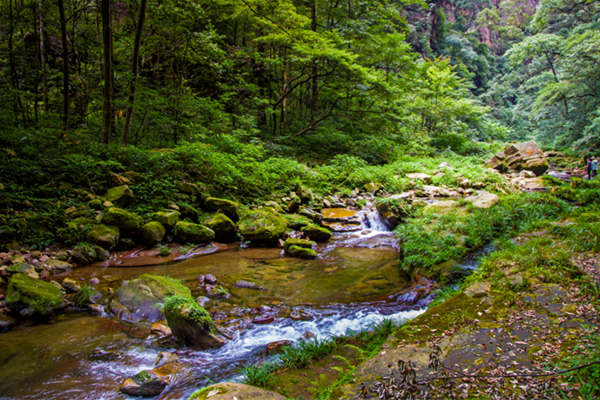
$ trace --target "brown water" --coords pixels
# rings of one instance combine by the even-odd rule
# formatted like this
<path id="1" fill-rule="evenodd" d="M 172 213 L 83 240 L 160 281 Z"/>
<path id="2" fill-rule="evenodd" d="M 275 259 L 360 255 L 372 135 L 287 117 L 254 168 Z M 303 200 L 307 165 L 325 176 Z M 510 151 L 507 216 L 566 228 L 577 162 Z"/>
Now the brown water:
<path id="1" fill-rule="evenodd" d="M 229 299 L 211 299 L 206 306 L 215 320 L 232 338 L 223 348 L 206 351 L 175 347 L 173 343 L 162 343 L 145 328 L 128 326 L 109 317 L 84 314 L 65 314 L 51 324 L 22 326 L 0 336 L 0 399 L 120 399 L 128 397 L 118 393 L 118 386 L 126 378 L 144 369 L 150 369 L 161 350 L 175 353 L 178 361 L 171 384 L 157 399 L 186 398 L 195 389 L 214 381 L 237 378 L 240 367 L 264 358 L 266 344 L 281 339 L 300 340 L 309 332 L 320 339 L 365 329 L 387 318 L 400 322 L 421 312 L 387 300 L 387 296 L 408 288 L 409 282 L 400 270 L 398 253 L 390 244 L 390 235 L 364 228 L 361 233 L 335 237 L 331 243 L 319 249 L 320 256 L 314 260 L 304 260 L 282 256 L 280 249 L 234 249 L 206 255 L 172 264 L 141 267 L 80 268 L 71 272 L 69 276 L 84 283 L 94 276 L 101 280 L 98 289 L 103 292 L 143 273 L 164 274 L 184 281 L 196 296 L 205 295 L 203 287 L 199 285 L 198 276 L 211 273 L 230 294 Z M 275 320 L 267 325 L 257 325 L 251 321 L 266 310 Z M 235 288 L 234 283 L 239 280 L 249 281 L 262 286 L 265 290 Z M 289 314 L 299 310 L 313 317 L 303 322 L 291 319 Z"/>

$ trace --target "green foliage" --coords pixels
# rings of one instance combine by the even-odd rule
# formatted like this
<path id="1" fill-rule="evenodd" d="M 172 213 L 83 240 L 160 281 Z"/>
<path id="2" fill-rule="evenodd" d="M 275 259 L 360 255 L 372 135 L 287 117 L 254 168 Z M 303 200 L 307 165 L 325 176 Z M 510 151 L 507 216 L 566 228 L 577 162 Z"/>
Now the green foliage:
<path id="1" fill-rule="evenodd" d="M 320 359 L 331 353 L 336 348 L 336 342 L 335 338 L 330 340 L 318 340 L 302 341 L 298 344 L 293 346 L 284 346 L 281 351 L 280 359 L 283 366 L 289 368 L 303 368 L 312 360 Z"/>

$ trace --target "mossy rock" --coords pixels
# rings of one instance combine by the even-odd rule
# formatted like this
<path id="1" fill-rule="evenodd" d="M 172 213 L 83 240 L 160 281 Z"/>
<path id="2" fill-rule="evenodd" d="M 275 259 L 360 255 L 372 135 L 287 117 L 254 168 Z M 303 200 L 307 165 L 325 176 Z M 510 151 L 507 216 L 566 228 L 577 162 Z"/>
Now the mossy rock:
<path id="1" fill-rule="evenodd" d="M 96 304 L 102 297 L 101 293 L 93 287 L 88 286 L 84 286 L 80 288 L 80 289 L 74 297 L 73 302 L 76 306 L 80 307 L 84 307 L 90 304 Z"/>
<path id="2" fill-rule="evenodd" d="M 107 200 L 113 203 L 122 207 L 128 205 L 132 203 L 134 199 L 134 195 L 130 188 L 126 185 L 119 186 L 108 189 L 104 197 Z"/>
<path id="3" fill-rule="evenodd" d="M 158 304 L 163 302 L 168 296 L 181 296 L 191 298 L 191 293 L 189 289 L 179 281 L 169 277 L 149 274 L 144 274 L 139 277 L 126 283 L 115 291 L 109 302 L 109 310 L 119 318 L 126 321 L 133 322 L 147 321 L 152 322 L 164 319 L 163 314 Z"/>
<path id="4" fill-rule="evenodd" d="M 67 223 L 67 227 L 70 229 L 81 232 L 91 228 L 95 223 L 93 219 L 85 217 L 79 217 L 72 220 Z"/>
<path id="5" fill-rule="evenodd" d="M 208 243 L 215 239 L 215 232 L 211 229 L 203 225 L 183 221 L 179 221 L 175 226 L 175 235 L 180 241 L 188 243 Z"/>
<path id="6" fill-rule="evenodd" d="M 24 316 L 39 317 L 48 317 L 65 306 L 63 294 L 57 286 L 38 279 L 34 279 L 22 273 L 17 273 L 10 278 L 6 299 L 6 304 L 12 311 L 17 312 Z"/>
<path id="7" fill-rule="evenodd" d="M 206 224 L 210 228 L 215 232 L 215 237 L 217 241 L 226 243 L 233 242 L 237 240 L 237 235 L 236 226 L 234 222 L 228 217 L 222 213 L 217 213 L 209 219 Z"/>
<path id="8" fill-rule="evenodd" d="M 294 257 L 308 259 L 314 259 L 317 255 L 316 251 L 310 248 L 303 247 L 296 245 L 291 245 L 286 248 L 285 254 L 291 257 Z"/>
<path id="9" fill-rule="evenodd" d="M 218 331 L 208 312 L 203 308 L 197 304 L 195 300 L 190 296 L 173 296 L 165 299 L 163 311 L 169 326 L 176 337 L 187 345 L 209 348 L 219 347 L 225 344 L 225 340 L 219 336 Z"/>
<path id="10" fill-rule="evenodd" d="M 295 194 L 297 193 L 292 193 L 290 200 L 287 202 L 286 207 L 286 211 L 289 213 L 295 213 L 299 210 L 301 203 L 301 199 Z"/>
<path id="11" fill-rule="evenodd" d="M 115 207 L 110 207 L 105 213 L 102 217 L 102 223 L 108 225 L 112 225 L 118 227 L 121 231 L 129 233 L 133 233 L 138 232 L 142 225 L 143 219 L 139 216 L 131 212 Z"/>
<path id="12" fill-rule="evenodd" d="M 318 242 L 325 242 L 329 240 L 332 236 L 332 232 L 328 229 L 312 224 L 310 224 L 301 228 L 301 231 L 312 240 Z"/>
<path id="13" fill-rule="evenodd" d="M 36 271 L 34 266 L 30 264 L 24 262 L 20 262 L 9 266 L 5 270 L 10 274 L 22 273 L 34 279 L 38 279 L 39 275 Z"/>
<path id="14" fill-rule="evenodd" d="M 160 223 L 164 226 L 169 227 L 173 227 L 178 222 L 181 215 L 179 211 L 173 210 L 162 210 L 154 213 L 152 218 Z"/>
<path id="15" fill-rule="evenodd" d="M 271 245 L 277 242 L 278 239 L 282 237 L 285 232 L 287 225 L 286 219 L 274 210 L 269 208 L 263 208 L 250 211 L 238 222 L 238 227 L 242 235 L 245 239 L 257 244 L 266 244 Z"/>
<path id="16" fill-rule="evenodd" d="M 145 370 L 138 373 L 132 377 L 125 380 L 118 389 L 123 393 L 130 396 L 151 397 L 157 396 L 165 389 L 169 382 L 168 377 L 153 370 Z"/>
<path id="17" fill-rule="evenodd" d="M 71 256 L 74 261 L 79 264 L 85 265 L 90 264 L 96 261 L 97 256 L 97 252 L 95 247 L 88 243 L 78 243 L 72 250 Z"/>
<path id="18" fill-rule="evenodd" d="M 142 226 L 141 230 L 142 234 L 142 238 L 145 243 L 151 246 L 161 242 L 166 234 L 166 231 L 163 225 L 159 222 L 155 221 L 151 221 Z"/>
<path id="19" fill-rule="evenodd" d="M 87 235 L 88 240 L 102 247 L 110 250 L 114 249 L 117 245 L 119 240 L 120 232 L 118 227 L 105 225 L 101 224 L 96 224 L 98 225 L 93 225 Z"/>
<path id="20" fill-rule="evenodd" d="M 211 197 L 207 197 L 204 201 L 204 207 L 207 211 L 216 212 L 220 211 L 226 215 L 234 221 L 239 221 L 239 215 L 238 211 L 239 207 L 239 203 L 234 201 L 220 198 Z"/>
<path id="21" fill-rule="evenodd" d="M 296 230 L 299 230 L 304 227 L 308 225 L 312 225 L 313 224 L 311 220 L 304 216 L 297 214 L 285 214 L 284 216 L 287 222 L 287 224 L 288 228 Z"/>
<path id="22" fill-rule="evenodd" d="M 284 243 L 283 247 L 286 252 L 288 248 L 292 246 L 296 246 L 304 248 L 311 249 L 315 246 L 316 246 L 316 242 L 304 239 L 291 238 L 287 238 Z"/>
<path id="23" fill-rule="evenodd" d="M 391 230 L 395 228 L 402 220 L 411 215 L 412 211 L 411 206 L 405 201 L 401 199 L 389 198 L 378 198 L 375 203 L 379 215 L 386 226 Z"/>
<path id="24" fill-rule="evenodd" d="M 256 399 L 265 400 L 285 400 L 285 397 L 277 393 L 256 387 L 239 383 L 224 382 L 218 384 L 212 385 L 199 390 L 192 395 L 188 400 L 230 400 L 236 398 L 242 400 Z"/>

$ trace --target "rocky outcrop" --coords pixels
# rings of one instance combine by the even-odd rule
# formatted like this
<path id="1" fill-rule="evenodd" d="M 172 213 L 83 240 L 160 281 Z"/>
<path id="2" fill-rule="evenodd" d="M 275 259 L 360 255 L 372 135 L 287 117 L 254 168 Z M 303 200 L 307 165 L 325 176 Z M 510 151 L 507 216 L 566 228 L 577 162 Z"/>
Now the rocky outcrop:
<path id="1" fill-rule="evenodd" d="M 252 386 L 239 383 L 225 382 L 206 387 L 198 391 L 191 396 L 188 400 L 229 400 L 233 399 L 248 400 L 252 399 L 269 400 L 285 400 L 286 398 L 279 394 Z"/>
<path id="2" fill-rule="evenodd" d="M 16 273 L 10 279 L 6 299 L 6 305 L 14 312 L 26 317 L 48 317 L 65 306 L 63 294 L 59 287 L 41 280 L 32 278 L 22 273 Z"/>
<path id="3" fill-rule="evenodd" d="M 274 210 L 269 208 L 262 208 L 248 212 L 239 222 L 238 227 L 244 239 L 251 241 L 254 244 L 259 244 L 272 245 L 277 243 L 278 239 L 282 237 L 285 232 L 287 225 L 286 219 Z"/>
<path id="4" fill-rule="evenodd" d="M 126 185 L 121 185 L 108 189 L 104 197 L 108 201 L 119 206 L 123 207 L 129 205 L 134 199 L 133 193 L 130 188 Z"/>
<path id="5" fill-rule="evenodd" d="M 534 172 L 538 176 L 543 174 L 549 169 L 549 164 L 544 154 L 537 144 L 533 141 L 519 143 L 511 145 L 505 148 L 503 152 L 495 155 L 487 161 L 488 166 L 502 172 L 506 172 L 510 170 L 518 170 L 516 171 L 526 170 Z"/>

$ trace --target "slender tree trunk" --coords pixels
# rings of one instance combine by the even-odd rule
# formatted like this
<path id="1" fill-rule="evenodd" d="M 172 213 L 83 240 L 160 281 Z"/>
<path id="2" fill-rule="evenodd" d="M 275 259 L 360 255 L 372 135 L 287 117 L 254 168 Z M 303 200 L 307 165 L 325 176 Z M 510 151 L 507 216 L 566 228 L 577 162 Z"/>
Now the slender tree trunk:
<path id="1" fill-rule="evenodd" d="M 44 111 L 47 113 L 49 109 L 48 98 L 47 71 L 47 70 L 44 41 L 43 9 L 43 0 L 38 0 L 38 26 L 39 52 L 40 63 L 41 69 L 42 85 L 43 95 Z"/>
<path id="2" fill-rule="evenodd" d="M 101 0 L 102 32 L 103 30 L 103 67 L 104 89 L 103 95 L 104 99 L 103 104 L 103 117 L 102 142 L 108 144 L 113 131 L 114 121 L 113 106 L 112 102 L 114 93 L 113 82 L 112 53 L 112 31 L 111 0 Z"/>
<path id="3" fill-rule="evenodd" d="M 555 82 L 559 83 L 560 81 L 556 72 L 551 56 L 547 53 L 545 54 L 546 58 L 553 75 Z M 568 105 L 566 95 L 561 95 L 564 109 L 564 113 L 565 119 L 569 119 Z"/>
<path id="4" fill-rule="evenodd" d="M 286 119 L 287 105 L 287 94 L 286 94 L 288 86 L 288 69 L 287 52 L 287 48 L 284 47 L 282 54 L 282 87 L 281 91 L 282 97 L 280 109 L 279 132 L 281 136 L 285 130 Z"/>
<path id="5" fill-rule="evenodd" d="M 313 60 L 312 65 L 312 72 L 311 105 L 311 125 L 315 121 L 318 110 L 318 68 L 316 60 Z M 315 33 L 317 30 L 316 4 L 316 0 L 311 0 L 310 9 L 311 7 L 311 28 Z"/>
<path id="6" fill-rule="evenodd" d="M 13 0 L 9 0 L 9 33 L 8 38 L 9 64 L 11 81 L 11 85 L 14 92 L 13 109 L 15 119 L 15 123 L 18 123 L 18 115 L 20 111 L 20 98 L 18 92 L 18 80 L 16 70 L 16 64 L 13 45 L 14 25 Z M 25 122 L 23 119 L 23 123 Z"/>
<path id="7" fill-rule="evenodd" d="M 66 22 L 64 6 L 64 0 L 58 0 L 58 4 L 61 30 L 62 47 L 63 67 L 63 135 L 68 130 L 69 108 L 69 65 L 68 48 L 67 37 Z"/>
<path id="8" fill-rule="evenodd" d="M 127 146 L 130 134 L 131 120 L 134 109 L 135 91 L 138 74 L 139 56 L 139 51 L 145 17 L 145 12 L 147 0 L 141 0 L 138 21 L 135 38 L 132 65 L 132 78 L 128 100 L 128 106 L 126 112 L 122 138 L 122 144 Z"/>

